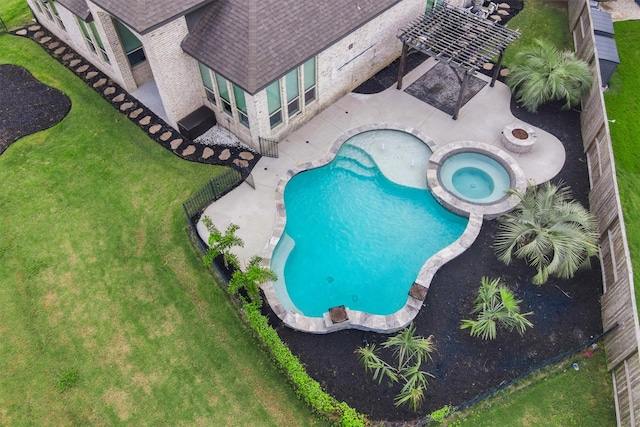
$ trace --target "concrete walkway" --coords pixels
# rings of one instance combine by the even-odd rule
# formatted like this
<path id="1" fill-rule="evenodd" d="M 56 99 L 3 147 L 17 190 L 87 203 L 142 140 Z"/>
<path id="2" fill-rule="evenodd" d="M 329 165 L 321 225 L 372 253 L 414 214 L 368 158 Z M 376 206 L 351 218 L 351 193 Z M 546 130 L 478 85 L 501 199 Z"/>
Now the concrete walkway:
<path id="1" fill-rule="evenodd" d="M 383 123 L 414 128 L 427 136 L 440 146 L 456 141 L 469 140 L 484 142 L 502 148 L 501 133 L 504 127 L 516 120 L 510 111 L 511 91 L 503 84 L 497 81 L 495 87 L 486 86 L 462 108 L 457 120 L 393 86 L 378 94 L 368 95 L 349 93 L 321 113 L 279 144 L 279 158 L 262 158 L 253 170 L 256 186 L 255 190 L 245 183 L 206 209 L 204 214 L 210 217 L 219 229 L 224 229 L 232 222 L 241 226 L 237 234 L 245 241 L 245 247 L 234 250 L 243 265 L 255 254 L 270 259 L 270 253 L 262 253 L 266 246 L 271 246 L 276 242 L 269 242 L 276 224 L 276 186 L 288 171 L 300 165 L 324 157 L 334 142 L 347 131 L 360 126 Z M 562 143 L 548 132 L 535 128 L 539 140 L 531 152 L 524 154 L 509 153 L 521 167 L 530 181 L 540 183 L 550 179 L 558 173 L 564 165 L 565 153 Z M 405 77 L 403 82 L 405 89 L 437 63 L 434 59 L 429 59 Z M 208 240 L 208 233 L 202 223 L 198 223 L 198 229 L 204 240 Z M 489 81 L 484 75 L 476 76 Z"/>

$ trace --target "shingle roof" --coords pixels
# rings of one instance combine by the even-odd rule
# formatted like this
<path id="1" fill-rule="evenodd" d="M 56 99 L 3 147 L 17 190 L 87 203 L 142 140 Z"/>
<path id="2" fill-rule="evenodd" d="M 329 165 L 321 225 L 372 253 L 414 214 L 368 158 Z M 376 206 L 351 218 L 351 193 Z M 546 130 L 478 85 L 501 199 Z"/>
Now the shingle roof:
<path id="1" fill-rule="evenodd" d="M 85 0 L 57 0 L 57 4 L 58 3 L 85 21 L 89 17 L 90 13 L 89 8 Z"/>
<path id="2" fill-rule="evenodd" d="M 185 40 L 182 45 L 184 51 L 253 95 L 274 80 L 355 30 L 402 0 L 214 0 L 190 35 Z"/>
<path id="3" fill-rule="evenodd" d="M 91 0 L 95 3 L 139 33 L 143 34 L 156 28 L 170 20 L 196 9 L 214 0 Z M 78 0 L 66 0 L 69 1 L 80 1 Z"/>

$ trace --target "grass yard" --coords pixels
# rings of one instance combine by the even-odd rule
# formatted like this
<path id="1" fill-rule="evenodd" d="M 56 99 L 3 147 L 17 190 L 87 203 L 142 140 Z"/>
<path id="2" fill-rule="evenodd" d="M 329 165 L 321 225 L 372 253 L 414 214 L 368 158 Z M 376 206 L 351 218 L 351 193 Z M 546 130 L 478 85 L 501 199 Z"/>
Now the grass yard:
<path id="1" fill-rule="evenodd" d="M 507 27 L 514 30 L 519 29 L 521 34 L 519 39 L 511 43 L 506 50 L 503 62 L 504 66 L 508 67 L 515 55 L 522 47 L 532 45 L 534 39 L 544 39 L 551 43 L 561 50 L 573 50 L 573 41 L 569 30 L 568 15 L 565 2 L 551 2 L 547 0 L 524 0 L 524 9 L 508 22 Z"/>
<path id="2" fill-rule="evenodd" d="M 604 94 L 608 118 L 613 121 L 609 124 L 611 134 L 618 182 L 627 235 L 634 273 L 636 301 L 640 301 L 640 195 L 637 190 L 640 183 L 640 153 L 637 146 L 638 136 L 640 132 L 640 125 L 637 120 L 640 115 L 640 106 L 638 102 L 640 95 L 640 51 L 637 47 L 640 43 L 640 21 L 625 21 L 614 23 L 615 38 L 621 62 L 609 83 L 609 90 Z"/>
<path id="3" fill-rule="evenodd" d="M 547 368 L 530 376 L 500 393 L 491 399 L 447 420 L 444 425 L 460 427 L 525 427 L 529 426 L 544 427 L 594 426 L 605 427 L 616 425 L 612 385 L 607 372 L 604 350 L 598 349 L 591 358 L 578 356 Z M 571 365 L 575 359 L 579 364 L 579 370 L 575 371 Z"/>
<path id="4" fill-rule="evenodd" d="M 33 15 L 27 5 L 26 0 L 2 0 L 2 4 L 0 6 L 0 16 L 9 30 L 21 27 L 33 19 Z"/>
<path id="5" fill-rule="evenodd" d="M 204 267 L 187 234 L 181 203 L 222 168 L 182 161 L 159 146 L 76 77 L 28 39 L 6 35 L 0 36 L 0 62 L 23 66 L 44 83 L 64 91 L 73 101 L 69 115 L 53 128 L 18 140 L 0 156 L 0 371 L 0 425 L 145 425 L 294 426 L 325 425 L 316 421 L 308 408 L 301 403 L 241 322 L 227 298 Z M 2 2 L 0 14 L 7 17 L 6 0 Z"/>

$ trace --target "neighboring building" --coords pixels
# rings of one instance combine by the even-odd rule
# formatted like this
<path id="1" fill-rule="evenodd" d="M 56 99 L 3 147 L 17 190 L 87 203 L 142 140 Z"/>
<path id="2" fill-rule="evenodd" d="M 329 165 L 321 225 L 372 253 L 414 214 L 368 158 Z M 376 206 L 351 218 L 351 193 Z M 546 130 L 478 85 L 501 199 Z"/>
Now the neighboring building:
<path id="1" fill-rule="evenodd" d="M 154 81 L 169 124 L 175 128 L 179 120 L 204 105 L 214 110 L 219 124 L 229 129 L 245 142 L 257 147 L 259 137 L 280 140 L 399 56 L 402 45 L 395 35 L 426 9 L 424 0 L 27 0 L 41 24 L 88 59 L 98 68 L 129 92 L 134 92 L 142 85 Z"/>

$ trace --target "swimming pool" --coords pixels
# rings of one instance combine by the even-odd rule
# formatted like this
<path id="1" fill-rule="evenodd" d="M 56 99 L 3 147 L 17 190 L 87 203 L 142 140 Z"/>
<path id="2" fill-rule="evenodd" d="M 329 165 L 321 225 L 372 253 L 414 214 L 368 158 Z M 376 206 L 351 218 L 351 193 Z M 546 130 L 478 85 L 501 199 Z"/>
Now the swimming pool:
<path id="1" fill-rule="evenodd" d="M 285 229 L 272 255 L 271 266 L 280 279 L 272 285 L 280 303 L 288 311 L 311 317 L 322 317 L 330 308 L 343 305 L 350 309 L 374 315 L 389 315 L 403 308 L 407 302 L 407 293 L 427 260 L 460 237 L 467 226 L 468 219 L 451 213 L 435 200 L 426 187 L 426 170 L 431 151 L 423 141 L 408 133 L 386 129 L 359 133 L 345 141 L 329 164 L 297 174 L 289 181 L 284 190 L 284 200 L 287 216 Z"/>

